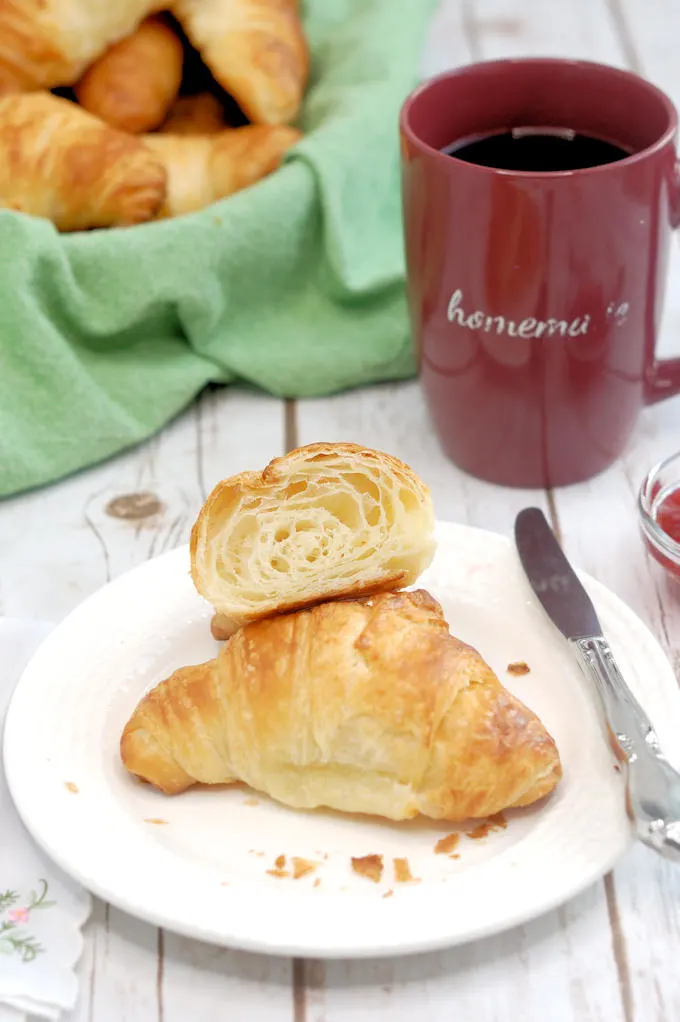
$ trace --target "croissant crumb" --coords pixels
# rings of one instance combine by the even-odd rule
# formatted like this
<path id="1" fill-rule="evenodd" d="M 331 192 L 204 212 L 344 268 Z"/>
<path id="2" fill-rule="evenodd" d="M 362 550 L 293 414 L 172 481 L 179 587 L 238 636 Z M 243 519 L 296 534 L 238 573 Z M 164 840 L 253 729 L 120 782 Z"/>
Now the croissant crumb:
<path id="1" fill-rule="evenodd" d="M 394 858 L 393 861 L 395 880 L 399 883 L 418 883 L 421 881 L 412 875 L 408 858 Z"/>
<path id="2" fill-rule="evenodd" d="M 515 676 L 521 676 L 530 673 L 530 666 L 524 661 L 516 661 L 508 664 L 507 669 L 508 673 Z"/>
<path id="3" fill-rule="evenodd" d="M 466 832 L 466 836 L 474 840 L 486 838 L 489 834 L 506 828 L 507 826 L 507 821 L 502 813 L 498 813 L 491 817 L 487 820 L 480 823 L 472 829 Z"/>
<path id="4" fill-rule="evenodd" d="M 453 833 L 437 841 L 434 848 L 435 854 L 446 854 L 451 853 L 458 844 L 460 840 L 460 833 Z"/>
<path id="5" fill-rule="evenodd" d="M 292 859 L 293 871 L 293 879 L 299 879 L 314 872 L 319 864 L 311 860 L 307 860 L 303 858 L 293 857 Z"/>
<path id="6" fill-rule="evenodd" d="M 351 857 L 352 867 L 354 872 L 378 884 L 383 876 L 383 855 L 371 854 L 361 857 Z"/>

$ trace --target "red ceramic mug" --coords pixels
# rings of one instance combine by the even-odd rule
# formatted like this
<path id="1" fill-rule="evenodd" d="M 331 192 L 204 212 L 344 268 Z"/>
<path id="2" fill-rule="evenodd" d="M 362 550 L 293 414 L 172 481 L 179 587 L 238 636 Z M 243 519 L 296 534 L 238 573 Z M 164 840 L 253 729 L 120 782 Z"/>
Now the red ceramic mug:
<path id="1" fill-rule="evenodd" d="M 671 228 L 680 223 L 680 179 L 676 154 L 677 113 L 668 97 L 634 74 L 594 63 L 554 59 L 515 59 L 465 66 L 424 83 L 406 100 L 401 113 L 402 172 L 409 304 L 422 381 L 435 426 L 446 452 L 456 464 L 477 477 L 506 485 L 543 488 L 577 482 L 597 474 L 620 456 L 642 406 L 680 392 L 680 359 L 656 361 L 655 344 L 661 314 Z M 631 154 L 615 162 L 574 171 L 536 172 L 494 169 L 469 163 L 440 151 L 452 142 L 520 126 L 560 126 L 617 144 Z"/>

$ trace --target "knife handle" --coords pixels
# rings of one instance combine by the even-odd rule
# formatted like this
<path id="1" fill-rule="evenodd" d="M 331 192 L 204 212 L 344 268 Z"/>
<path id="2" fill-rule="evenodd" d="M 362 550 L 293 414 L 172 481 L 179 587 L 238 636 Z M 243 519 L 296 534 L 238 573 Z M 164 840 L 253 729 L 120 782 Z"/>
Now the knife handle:
<path id="1" fill-rule="evenodd" d="M 627 794 L 626 807 L 639 839 L 667 858 L 680 861 L 680 775 L 668 762 L 661 748 L 654 728 L 625 682 L 607 642 L 602 636 L 570 640 L 583 673 L 594 683 L 603 707 L 613 751 L 625 769 Z"/>

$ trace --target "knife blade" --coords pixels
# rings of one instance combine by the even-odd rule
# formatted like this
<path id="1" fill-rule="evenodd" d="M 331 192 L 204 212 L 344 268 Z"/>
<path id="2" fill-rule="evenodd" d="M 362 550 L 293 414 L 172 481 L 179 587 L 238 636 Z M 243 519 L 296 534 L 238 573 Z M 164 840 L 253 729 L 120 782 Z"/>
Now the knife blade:
<path id="1" fill-rule="evenodd" d="M 594 686 L 604 716 L 611 746 L 624 771 L 626 786 L 626 810 L 639 839 L 665 857 L 680 862 L 680 774 L 671 766 L 661 748 L 654 728 L 628 686 L 616 662 L 591 600 L 561 548 L 542 511 L 536 508 L 526 508 L 518 515 L 515 524 L 515 540 L 520 560 L 526 576 L 544 611 L 566 639 L 585 677 Z"/>
<path id="2" fill-rule="evenodd" d="M 593 604 L 563 552 L 543 513 L 538 508 L 527 508 L 517 516 L 515 527 L 516 544 L 522 565 L 532 587 L 550 618 L 568 640 L 601 634 L 602 630 Z"/>

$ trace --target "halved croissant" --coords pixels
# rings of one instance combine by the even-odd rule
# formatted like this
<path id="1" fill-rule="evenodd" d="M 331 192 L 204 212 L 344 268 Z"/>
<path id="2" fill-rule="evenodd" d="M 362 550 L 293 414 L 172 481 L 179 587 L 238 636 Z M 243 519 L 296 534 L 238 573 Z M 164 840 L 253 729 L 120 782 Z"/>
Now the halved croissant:
<path id="1" fill-rule="evenodd" d="M 0 92 L 29 91 L 74 83 L 90 63 L 104 52 L 108 46 L 131 33 L 148 14 L 165 6 L 161 0 L 36 0 L 1 0 L 0 5 Z"/>
<path id="2" fill-rule="evenodd" d="M 49 219 L 62 231 L 132 224 L 151 219 L 165 197 L 166 175 L 163 166 L 137 138 L 115 130 L 69 101 L 45 92 L 0 96 L 0 206 Z"/>
<path id="3" fill-rule="evenodd" d="M 239 626 L 274 613 L 304 607 L 334 597 L 357 596 L 411 585 L 429 564 L 434 552 L 434 514 L 428 489 L 409 467 L 392 457 L 354 444 L 318 444 L 303 447 L 271 462 L 262 473 L 247 472 L 220 482 L 208 497 L 191 533 L 192 577 L 199 592 L 219 613 L 212 630 L 217 638 L 224 638 Z"/>
<path id="4" fill-rule="evenodd" d="M 80 105 L 112 126 L 135 134 L 152 130 L 161 124 L 178 94 L 182 80 L 183 46 L 177 34 L 159 17 L 152 17 L 145 20 L 134 33 L 110 47 L 86 72 L 74 89 Z"/>
<path id="5" fill-rule="evenodd" d="M 308 73 L 308 58 L 306 42 L 299 17 L 297 0 L 173 0 L 170 6 L 193 45 L 197 48 L 216 79 L 235 100 L 253 123 L 277 124 L 291 122 L 298 114 Z"/>
<path id="6" fill-rule="evenodd" d="M 360 600 L 331 603 L 250 625 L 236 633 L 223 647 L 216 661 L 179 670 L 142 699 L 121 736 L 121 759 L 129 771 L 172 795 L 198 782 L 210 784 L 242 781 L 294 808 L 328 807 L 401 820 L 419 815 L 453 821 L 489 816 L 507 808 L 529 805 L 554 790 L 562 771 L 556 746 L 537 717 L 503 687 L 477 651 L 450 635 L 440 607 L 427 592 L 386 593 Z"/>
<path id="7" fill-rule="evenodd" d="M 285 152 L 299 140 L 301 135 L 296 129 L 286 126 L 251 125 L 234 129 L 227 129 L 217 134 L 206 136 L 155 133 L 144 136 L 144 142 L 163 164 L 168 176 L 167 199 L 160 215 L 175 216 L 199 210 L 260 180 L 279 166 Z"/>

